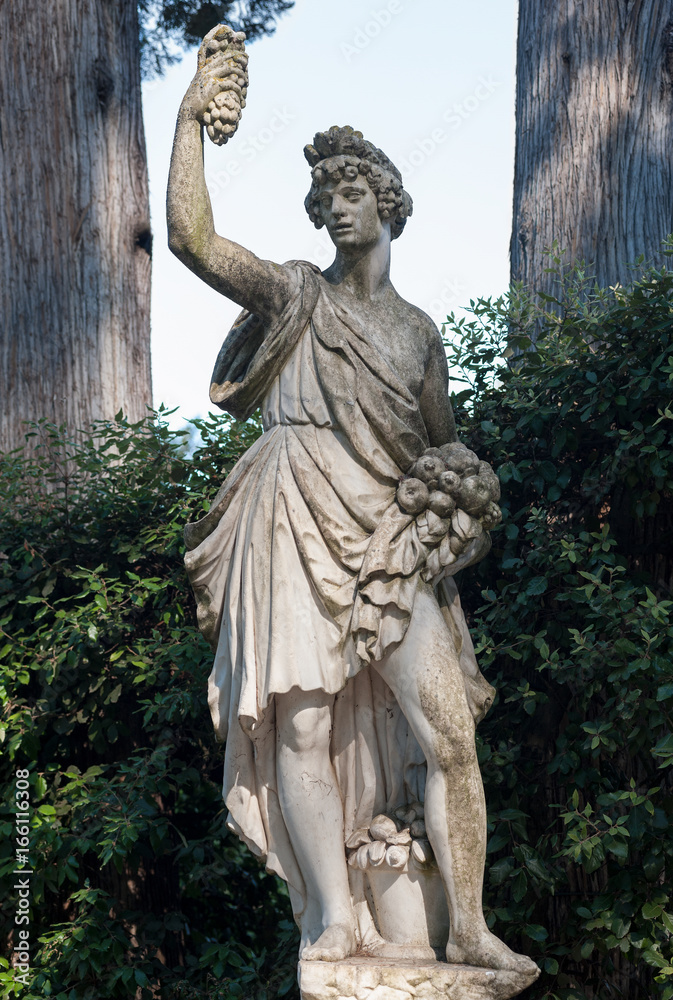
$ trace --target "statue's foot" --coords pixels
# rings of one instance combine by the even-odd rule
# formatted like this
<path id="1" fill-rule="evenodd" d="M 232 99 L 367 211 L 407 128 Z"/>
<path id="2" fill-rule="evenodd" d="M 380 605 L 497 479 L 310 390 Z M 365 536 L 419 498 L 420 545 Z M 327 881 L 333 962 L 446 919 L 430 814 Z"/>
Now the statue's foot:
<path id="1" fill-rule="evenodd" d="M 363 942 L 362 952 L 370 957 L 385 959 L 416 961 L 434 961 L 437 957 L 435 952 L 430 946 L 390 943 L 380 938 L 377 942 Z"/>
<path id="2" fill-rule="evenodd" d="M 313 945 L 307 945 L 301 953 L 300 958 L 306 961 L 322 961 L 333 962 L 340 961 L 354 954 L 358 948 L 353 927 L 346 924 L 334 924 L 327 928 Z"/>
<path id="3" fill-rule="evenodd" d="M 446 962 L 516 972 L 536 979 L 540 971 L 537 965 L 528 957 L 514 952 L 503 942 L 484 927 L 483 931 L 455 940 L 450 939 L 446 949 Z"/>

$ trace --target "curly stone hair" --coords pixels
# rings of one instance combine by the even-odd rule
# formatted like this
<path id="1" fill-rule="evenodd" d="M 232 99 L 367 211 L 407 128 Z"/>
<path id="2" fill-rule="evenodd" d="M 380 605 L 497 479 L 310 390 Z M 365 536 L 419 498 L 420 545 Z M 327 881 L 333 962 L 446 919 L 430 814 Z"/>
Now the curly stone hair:
<path id="1" fill-rule="evenodd" d="M 315 227 L 319 229 L 324 225 L 320 212 L 320 198 L 321 188 L 327 181 L 336 183 L 345 178 L 353 181 L 358 174 L 362 175 L 377 198 L 379 216 L 383 221 L 391 220 L 391 238 L 396 238 L 402 233 L 407 219 L 413 212 L 412 199 L 404 189 L 400 172 L 384 153 L 349 126 L 342 127 L 332 126 L 328 132 L 316 133 L 312 144 L 305 146 L 304 154 L 312 169 L 312 186 L 305 200 L 306 210 Z"/>

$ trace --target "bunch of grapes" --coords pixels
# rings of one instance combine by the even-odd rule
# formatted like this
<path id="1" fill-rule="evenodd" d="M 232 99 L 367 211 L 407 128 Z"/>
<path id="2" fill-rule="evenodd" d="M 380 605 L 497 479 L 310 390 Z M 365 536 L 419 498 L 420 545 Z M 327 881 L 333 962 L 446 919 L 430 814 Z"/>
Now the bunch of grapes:
<path id="1" fill-rule="evenodd" d="M 205 39 L 199 54 L 200 69 L 221 52 L 225 53 L 226 74 L 221 81 L 221 90 L 211 102 L 203 116 L 203 123 L 211 140 L 218 145 L 223 145 L 236 132 L 245 105 L 248 83 L 247 63 L 248 57 L 244 49 L 245 33 L 235 32 L 226 25 L 221 25 Z"/>
<path id="2" fill-rule="evenodd" d="M 397 215 L 403 204 L 402 194 L 403 190 L 402 183 L 391 174 L 385 174 L 380 168 L 373 166 L 370 174 L 376 174 L 378 211 L 381 218 L 386 219 L 392 218 Z"/>

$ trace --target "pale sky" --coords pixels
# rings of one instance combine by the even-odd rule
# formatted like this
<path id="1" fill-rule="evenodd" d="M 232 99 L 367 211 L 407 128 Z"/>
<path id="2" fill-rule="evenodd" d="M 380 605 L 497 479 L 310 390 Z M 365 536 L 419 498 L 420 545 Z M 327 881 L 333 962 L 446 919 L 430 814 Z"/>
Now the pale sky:
<path id="1" fill-rule="evenodd" d="M 391 280 L 401 295 L 430 314 L 437 324 L 476 297 L 501 294 L 508 285 L 513 173 L 516 0 L 383 0 L 373 3 L 366 0 L 297 0 L 295 8 L 281 20 L 274 36 L 250 44 L 248 103 L 237 134 L 222 148 L 206 141 L 206 167 L 217 232 L 242 244 L 261 257 L 273 260 L 306 259 L 326 268 L 334 256 L 324 230 L 315 230 L 302 206 L 311 178 L 302 150 L 317 131 L 348 123 L 385 152 L 401 170 L 405 187 L 414 200 L 414 214 L 392 249 Z M 166 246 L 165 193 L 174 123 L 181 99 L 194 71 L 196 50 L 192 50 L 160 80 L 143 85 L 153 232 L 152 356 L 155 405 L 179 406 L 183 419 L 209 412 L 208 388 L 215 357 L 239 307 L 206 286 L 171 255 Z"/>

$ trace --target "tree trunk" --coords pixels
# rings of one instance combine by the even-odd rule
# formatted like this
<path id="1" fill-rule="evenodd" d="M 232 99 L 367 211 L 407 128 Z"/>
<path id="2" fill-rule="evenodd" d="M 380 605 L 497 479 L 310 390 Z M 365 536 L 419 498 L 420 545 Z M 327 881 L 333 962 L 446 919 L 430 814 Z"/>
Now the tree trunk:
<path id="1" fill-rule="evenodd" d="M 111 418 L 121 408 L 133 421 L 142 417 L 151 398 L 149 307 L 151 248 L 146 160 L 141 102 L 136 0 L 52 0 L 48 3 L 0 0 L 0 187 L 3 203 L 0 213 L 0 371 L 3 399 L 0 421 L 0 451 L 23 444 L 23 421 L 44 418 L 75 431 L 97 418 Z"/>
<path id="2" fill-rule="evenodd" d="M 565 264 L 584 260 L 601 287 L 630 283 L 633 274 L 627 265 L 643 254 L 661 264 L 660 243 L 673 229 L 673 0 L 520 0 L 517 53 L 516 133 L 511 278 L 552 296 L 558 292 L 556 275 L 543 273 L 551 264 L 543 252 L 557 240 Z M 631 567 L 649 574 L 665 592 L 671 566 L 661 554 L 661 532 L 670 527 L 670 511 L 657 516 L 657 531 L 634 525 L 628 494 L 616 494 L 609 521 L 631 556 Z M 610 971 L 600 970 L 604 986 L 622 997 L 651 997 L 652 968 L 614 949 L 607 959 L 586 958 L 565 965 L 588 996 L 603 996 L 585 984 L 596 981 L 599 961 Z M 566 891 L 541 901 L 538 918 L 554 939 L 579 902 L 605 891 L 601 869 L 591 875 L 576 871 Z M 559 802 L 556 774 L 544 778 L 546 802 Z M 638 758 L 622 764 L 624 773 L 642 766 Z M 540 812 L 540 822 L 548 823 L 550 813 Z M 550 743 L 546 754 L 550 760 L 555 748 Z"/>
<path id="3" fill-rule="evenodd" d="M 631 281 L 627 264 L 642 254 L 659 260 L 660 242 L 673 228 L 673 0 L 561 0 L 557 3 L 520 0 L 517 54 L 516 137 L 513 228 L 511 243 L 511 278 L 553 295 L 554 277 L 543 273 L 549 262 L 543 253 L 555 239 L 566 252 L 563 262 L 586 260 L 602 287 Z"/>

